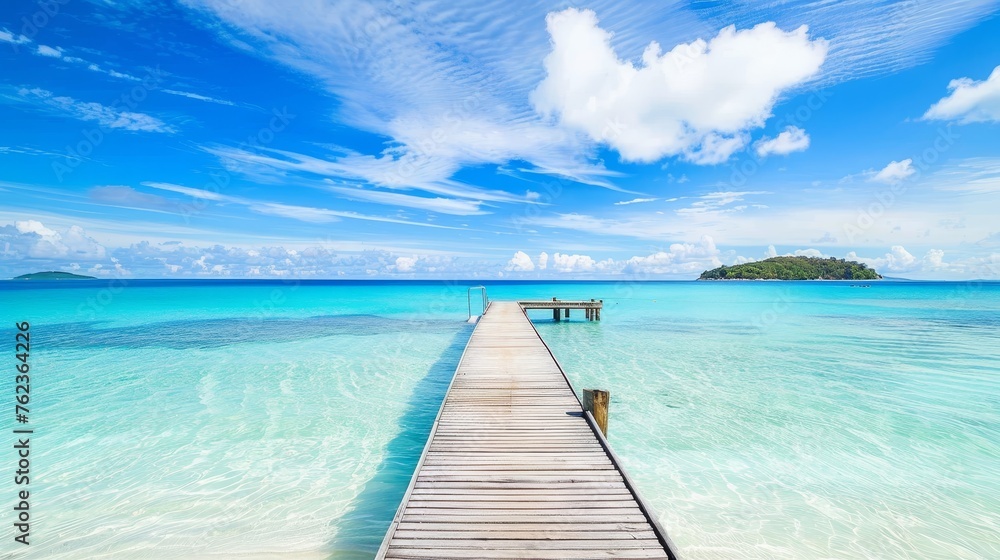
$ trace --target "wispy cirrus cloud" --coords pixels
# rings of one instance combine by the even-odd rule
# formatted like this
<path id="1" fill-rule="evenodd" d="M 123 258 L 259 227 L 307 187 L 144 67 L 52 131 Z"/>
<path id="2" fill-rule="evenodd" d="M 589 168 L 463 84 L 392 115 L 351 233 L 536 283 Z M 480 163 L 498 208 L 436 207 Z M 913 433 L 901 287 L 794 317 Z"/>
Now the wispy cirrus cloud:
<path id="1" fill-rule="evenodd" d="M 997 8 L 996 0 L 841 0 L 834 2 L 819 2 L 806 0 L 775 3 L 745 1 L 741 2 L 699 3 L 693 8 L 699 16 L 721 26 L 735 23 L 739 27 L 751 26 L 761 21 L 777 17 L 779 21 L 809 22 L 813 33 L 829 40 L 829 53 L 823 72 L 817 79 L 818 85 L 825 86 L 841 82 L 889 73 L 917 66 L 928 61 L 937 48 L 947 43 L 949 39 L 991 16 Z"/>
<path id="2" fill-rule="evenodd" d="M 247 149 L 219 146 L 209 146 L 202 149 L 231 164 L 234 171 L 267 177 L 296 175 L 322 179 L 338 178 L 364 182 L 389 189 L 402 190 L 417 190 L 448 197 L 470 199 L 479 201 L 512 203 L 531 202 L 526 196 L 499 190 L 489 190 L 442 177 L 449 176 L 457 170 L 450 161 L 441 159 L 431 162 L 417 156 L 407 155 L 400 158 L 365 156 L 349 150 L 342 150 L 340 157 L 325 158 L 284 150 L 262 148 L 252 151 Z"/>
<path id="3" fill-rule="evenodd" d="M 793 2 L 764 10 L 751 3 L 727 3 L 724 9 L 667 5 L 653 13 L 638 4 L 596 0 L 587 6 L 602 19 L 601 28 L 591 24 L 592 39 L 570 32 L 593 56 L 581 69 L 566 68 L 567 77 L 599 68 L 633 70 L 641 79 L 618 91 L 562 89 L 566 96 L 561 98 L 557 54 L 549 70 L 536 64 L 554 52 L 545 29 L 546 15 L 556 16 L 555 6 L 540 4 L 512 9 L 502 0 L 406 3 L 319 0 L 295 5 L 295 9 L 262 0 L 183 0 L 183 4 L 216 23 L 220 38 L 239 50 L 263 56 L 314 77 L 339 99 L 335 118 L 350 126 L 384 136 L 393 143 L 384 151 L 322 156 L 355 178 L 391 188 L 393 170 L 404 164 L 425 185 L 448 184 L 462 168 L 518 162 L 525 170 L 606 188 L 615 188 L 614 178 L 597 159 L 597 147 L 606 143 L 625 159 L 638 161 L 677 156 L 702 164 L 720 163 L 752 141 L 750 134 L 766 121 L 776 100 L 812 82 L 836 82 L 913 63 L 905 56 L 920 56 L 989 13 L 988 2 L 932 1 L 925 3 L 847 2 L 852 6 Z M 804 137 L 771 139 L 770 153 L 787 153 L 804 148 Z M 674 84 L 695 84 L 689 90 L 651 87 L 653 74 L 677 75 Z M 560 123 L 540 116 L 538 111 L 560 115 Z M 548 95 L 545 88 L 531 94 L 548 80 L 556 94 Z M 736 54 L 723 48 L 729 43 L 742 45 Z M 594 116 L 586 117 L 591 98 L 595 103 Z M 804 21 L 813 25 L 811 34 L 799 27 Z M 642 58 L 642 67 L 625 62 Z M 656 115 L 655 123 L 639 116 Z M 734 63 L 742 55 L 749 64 Z M 738 90 L 739 100 L 726 97 Z M 786 62 L 771 65 L 775 56 Z"/>
<path id="4" fill-rule="evenodd" d="M 0 28 L 0 42 L 8 43 L 14 45 L 26 44 L 31 42 L 31 39 L 26 36 L 12 32 L 4 28 Z"/>
<path id="5" fill-rule="evenodd" d="M 619 206 L 630 205 L 634 204 L 654 202 L 661 199 L 655 198 L 634 198 L 634 199 L 623 201 L 615 202 L 614 205 Z"/>
<path id="6" fill-rule="evenodd" d="M 746 197 L 756 195 L 768 195 L 773 193 L 766 191 L 719 191 L 698 196 L 696 201 L 686 208 L 677 209 L 675 212 L 679 214 L 692 214 L 730 212 L 739 211 L 748 207 L 746 205 L 731 207 L 729 206 L 734 203 L 744 201 Z"/>
<path id="7" fill-rule="evenodd" d="M 211 97 L 191 92 L 169 89 L 161 89 L 160 91 L 167 94 L 184 97 L 201 101 L 230 106 L 235 106 L 236 104 L 231 101 Z"/>
<path id="8" fill-rule="evenodd" d="M 342 218 L 367 221 L 398 224 L 439 229 L 463 229 L 459 228 L 424 222 L 420 222 L 385 216 L 370 215 L 357 212 L 258 200 L 174 184 L 161 182 L 145 182 L 141 184 L 150 188 L 177 193 L 199 200 L 240 205 L 257 214 L 287 218 L 309 223 L 325 223 L 338 221 Z"/>
<path id="9" fill-rule="evenodd" d="M 488 214 L 489 212 L 482 210 L 480 201 L 463 200 L 439 197 L 431 198 L 409 195 L 400 193 L 370 190 L 361 188 L 329 187 L 329 191 L 340 194 L 343 198 L 376 203 L 391 206 L 396 206 L 431 211 L 446 214 L 467 216 Z"/>
<path id="10" fill-rule="evenodd" d="M 83 102 L 67 96 L 58 96 L 47 90 L 39 88 L 23 88 L 17 91 L 22 100 L 38 104 L 60 113 L 80 120 L 97 122 L 102 127 L 132 131 L 154 132 L 161 133 L 176 133 L 177 129 L 157 118 L 147 114 L 123 110 L 93 102 Z"/>

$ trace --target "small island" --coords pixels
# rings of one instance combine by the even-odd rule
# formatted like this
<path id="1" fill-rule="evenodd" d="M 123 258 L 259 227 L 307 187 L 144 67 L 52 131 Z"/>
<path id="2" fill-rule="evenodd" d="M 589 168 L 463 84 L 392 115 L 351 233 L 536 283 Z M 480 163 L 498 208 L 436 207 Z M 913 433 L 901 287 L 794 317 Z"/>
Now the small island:
<path id="1" fill-rule="evenodd" d="M 39 272 L 26 274 L 15 277 L 14 280 L 89 280 L 96 279 L 95 277 L 75 274 L 66 272 L 56 271 L 45 271 L 43 272 Z"/>
<path id="2" fill-rule="evenodd" d="M 703 272 L 698 280 L 877 280 L 883 278 L 876 271 L 861 263 L 842 259 L 793 256 L 779 256 L 756 262 L 730 266 L 724 266 Z"/>

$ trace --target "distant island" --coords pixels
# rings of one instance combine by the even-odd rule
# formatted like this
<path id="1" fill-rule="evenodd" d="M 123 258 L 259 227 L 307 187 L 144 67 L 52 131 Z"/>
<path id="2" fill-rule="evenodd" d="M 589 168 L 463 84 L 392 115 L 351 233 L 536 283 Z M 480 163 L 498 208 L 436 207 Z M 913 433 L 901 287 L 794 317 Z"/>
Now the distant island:
<path id="1" fill-rule="evenodd" d="M 703 272 L 698 280 L 877 280 L 883 278 L 876 271 L 861 263 L 831 257 L 827 259 L 812 257 L 790 256 L 778 256 L 761 261 L 731 266 L 724 266 Z"/>
<path id="2" fill-rule="evenodd" d="M 58 271 L 45 271 L 43 272 L 30 273 L 18 276 L 13 279 L 18 280 L 61 280 L 65 279 L 74 280 L 82 280 L 97 279 L 94 277 Z"/>

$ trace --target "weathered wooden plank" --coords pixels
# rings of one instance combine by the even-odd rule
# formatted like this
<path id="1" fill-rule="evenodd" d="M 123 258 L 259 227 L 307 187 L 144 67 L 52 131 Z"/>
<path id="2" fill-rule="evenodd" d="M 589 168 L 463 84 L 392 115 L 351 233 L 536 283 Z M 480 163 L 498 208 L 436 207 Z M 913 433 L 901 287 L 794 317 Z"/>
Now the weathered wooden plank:
<path id="1" fill-rule="evenodd" d="M 588 550 L 584 549 L 538 550 L 479 550 L 460 549 L 440 550 L 394 547 L 390 547 L 385 558 L 396 559 L 407 559 L 430 558 L 444 560 L 475 559 L 507 559 L 530 560 L 557 559 L 569 560 L 578 559 L 613 558 L 626 558 L 630 559 L 645 558 L 669 558 L 663 549 L 630 549 Z"/>
<path id="2" fill-rule="evenodd" d="M 626 534 L 639 531 L 643 531 L 648 528 L 642 523 L 604 522 L 568 522 L 564 523 L 548 522 L 476 523 L 454 522 L 417 522 L 407 521 L 399 524 L 396 531 L 414 531 L 418 530 L 475 532 L 500 533 L 509 531 L 518 532 L 532 531 L 547 532 L 558 531 L 562 534 L 581 531 L 595 532 L 610 531 L 620 531 Z"/>

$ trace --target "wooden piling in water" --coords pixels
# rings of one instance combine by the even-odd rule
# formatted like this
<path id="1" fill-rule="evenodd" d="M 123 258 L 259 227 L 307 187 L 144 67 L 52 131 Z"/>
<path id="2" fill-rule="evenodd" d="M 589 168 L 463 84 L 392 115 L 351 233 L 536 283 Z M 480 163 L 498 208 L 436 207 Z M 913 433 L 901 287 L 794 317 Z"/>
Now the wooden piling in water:
<path id="1" fill-rule="evenodd" d="M 584 389 L 582 402 L 584 410 L 591 413 L 604 435 L 607 436 L 608 432 L 608 412 L 610 401 L 610 392 L 597 389 Z"/>

